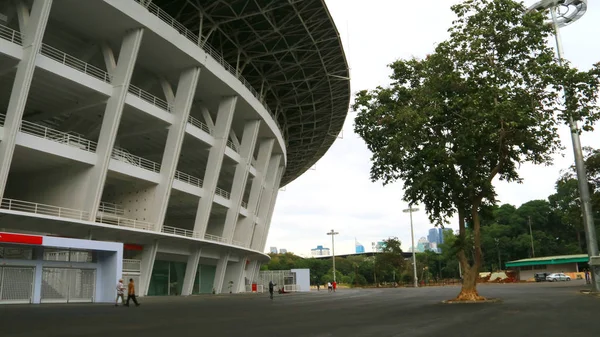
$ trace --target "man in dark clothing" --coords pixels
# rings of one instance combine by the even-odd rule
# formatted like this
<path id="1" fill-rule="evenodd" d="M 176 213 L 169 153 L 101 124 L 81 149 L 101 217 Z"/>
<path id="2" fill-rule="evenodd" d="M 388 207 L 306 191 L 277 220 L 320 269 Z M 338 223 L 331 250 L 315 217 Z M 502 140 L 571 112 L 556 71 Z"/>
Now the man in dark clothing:
<path id="1" fill-rule="evenodd" d="M 274 287 L 276 284 L 271 281 L 269 283 L 269 288 L 270 298 L 272 301 L 273 297 Z"/>

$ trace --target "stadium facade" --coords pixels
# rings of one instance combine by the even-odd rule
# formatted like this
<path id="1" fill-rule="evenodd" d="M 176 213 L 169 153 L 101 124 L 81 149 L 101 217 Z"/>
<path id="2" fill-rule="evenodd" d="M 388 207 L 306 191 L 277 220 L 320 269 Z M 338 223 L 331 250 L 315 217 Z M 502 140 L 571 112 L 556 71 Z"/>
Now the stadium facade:
<path id="1" fill-rule="evenodd" d="M 0 232 L 76 239 L 79 251 L 66 254 L 35 249 L 28 253 L 25 242 L 0 243 L 0 258 L 16 269 L 19 259 L 60 260 L 75 270 L 81 261 L 68 259 L 87 251 L 82 242 L 123 242 L 122 276 L 136 279 L 139 295 L 172 295 L 245 290 L 257 276 L 261 264 L 269 260 L 264 251 L 278 190 L 312 167 L 338 137 L 347 114 L 350 94 L 348 67 L 337 30 L 323 1 L 180 0 L 20 0 L 0 3 Z M 56 287 L 62 274 L 46 279 L 46 272 L 33 270 L 34 278 L 42 278 L 47 294 L 62 295 Z M 93 268 L 95 259 L 90 252 L 87 268 Z M 81 274 L 63 273 L 79 280 Z M 11 275 L 26 275 L 11 268 Z"/>

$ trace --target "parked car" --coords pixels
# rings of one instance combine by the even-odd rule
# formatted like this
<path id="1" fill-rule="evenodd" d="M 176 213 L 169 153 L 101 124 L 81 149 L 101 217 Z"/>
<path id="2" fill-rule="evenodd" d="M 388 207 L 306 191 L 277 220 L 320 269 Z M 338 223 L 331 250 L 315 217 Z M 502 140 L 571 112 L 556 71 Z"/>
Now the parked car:
<path id="1" fill-rule="evenodd" d="M 570 281 L 571 279 L 571 278 L 563 273 L 552 273 L 546 277 L 546 280 L 551 282 L 558 281 Z"/>
<path id="2" fill-rule="evenodd" d="M 541 272 L 539 273 L 535 273 L 534 278 L 536 282 L 543 282 L 547 280 L 547 275 L 548 277 L 549 273 Z"/>

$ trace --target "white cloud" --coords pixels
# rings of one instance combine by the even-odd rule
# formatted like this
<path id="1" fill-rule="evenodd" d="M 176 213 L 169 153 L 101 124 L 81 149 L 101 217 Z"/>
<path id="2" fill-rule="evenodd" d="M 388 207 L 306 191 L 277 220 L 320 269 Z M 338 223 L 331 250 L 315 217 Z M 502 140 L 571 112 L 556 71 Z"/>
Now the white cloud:
<path id="1" fill-rule="evenodd" d="M 279 194 L 266 247 L 275 246 L 302 255 L 310 255 L 310 249 L 318 245 L 331 246 L 331 237 L 325 234 L 333 228 L 341 234 L 336 236 L 336 254 L 354 253 L 354 237 L 370 251 L 372 242 L 398 235 L 406 251 L 411 244 L 409 215 L 400 211 L 408 206 L 402 202 L 402 184 L 398 183 L 383 187 L 380 182 L 372 183 L 369 177 L 371 155 L 363 141 L 353 131 L 354 113 L 350 113 L 344 126 L 343 139 L 338 140 L 316 166 L 316 170 L 310 170 L 289 185 Z M 447 37 L 447 29 L 454 17 L 449 7 L 458 1 L 437 0 L 419 1 L 375 0 L 325 0 L 340 32 L 351 69 L 351 87 L 354 92 L 387 84 L 389 73 L 387 65 L 398 58 L 421 57 L 432 51 L 436 43 Z M 564 157 L 557 155 L 554 166 L 523 165 L 519 171 L 524 180 L 523 184 L 497 183 L 500 202 L 518 205 L 533 199 L 544 199 L 554 191 L 554 183 L 561 169 L 568 167 L 573 161 L 569 131 L 566 127 L 561 130 L 561 138 L 565 146 Z M 600 44 L 591 42 L 600 34 L 600 8 L 591 4 L 587 14 L 578 22 L 562 30 L 566 58 L 582 69 L 588 68 L 594 63 L 600 61 Z M 413 214 L 416 241 L 432 227 L 423 211 Z M 598 147 L 599 131 L 582 135 L 582 144 Z M 457 228 L 455 222 L 450 227 Z"/>

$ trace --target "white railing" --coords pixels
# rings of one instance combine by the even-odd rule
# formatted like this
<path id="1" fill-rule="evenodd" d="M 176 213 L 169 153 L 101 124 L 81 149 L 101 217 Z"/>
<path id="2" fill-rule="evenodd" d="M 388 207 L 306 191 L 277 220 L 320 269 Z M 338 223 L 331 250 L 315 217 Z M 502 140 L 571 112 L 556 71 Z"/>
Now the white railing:
<path id="1" fill-rule="evenodd" d="M 105 214 L 101 212 L 99 212 L 96 217 L 96 222 L 106 224 L 137 229 L 152 231 L 155 225 L 146 221 L 137 220 L 120 217 L 113 215 L 109 214 Z"/>
<path id="2" fill-rule="evenodd" d="M 0 25 L 0 38 L 7 40 L 10 42 L 15 43 L 21 45 L 22 43 L 22 37 L 21 33 L 15 30 L 10 28 L 3 25 Z"/>
<path id="3" fill-rule="evenodd" d="M 114 147 L 111 157 L 116 160 L 124 162 L 132 165 L 138 167 L 151 171 L 158 173 L 160 173 L 160 164 L 154 162 L 138 156 L 131 154 L 127 150 L 120 148 Z"/>
<path id="4" fill-rule="evenodd" d="M 287 292 L 297 292 L 299 287 L 295 284 L 291 284 L 293 285 L 284 285 L 284 291 Z"/>
<path id="5" fill-rule="evenodd" d="M 215 191 L 215 195 L 216 194 L 223 197 L 224 198 L 229 200 L 230 198 L 230 193 L 218 187 L 216 187 Z"/>
<path id="6" fill-rule="evenodd" d="M 175 174 L 174 178 L 180 181 L 202 188 L 203 184 L 203 180 L 201 179 L 179 171 L 176 171 Z"/>
<path id="7" fill-rule="evenodd" d="M 130 84 L 128 90 L 129 93 L 136 96 L 145 101 L 166 111 L 171 112 L 172 110 L 172 105 L 167 102 L 166 101 L 155 96 L 132 84 Z"/>
<path id="8" fill-rule="evenodd" d="M 28 212 L 42 215 L 55 216 L 65 218 L 81 220 L 88 220 L 89 213 L 85 211 L 49 205 L 19 200 L 9 199 L 2 199 L 0 206 L 1 209 L 24 212 Z"/>
<path id="9" fill-rule="evenodd" d="M 90 140 L 85 139 L 79 134 L 63 132 L 46 127 L 27 121 L 23 120 L 20 127 L 21 132 L 59 143 L 71 146 L 85 151 L 94 152 L 96 151 L 97 144 Z"/>
<path id="10" fill-rule="evenodd" d="M 98 211 L 110 214 L 120 215 L 124 215 L 125 212 L 123 207 L 121 205 L 113 203 L 105 202 L 101 202 Z"/>
<path id="11" fill-rule="evenodd" d="M 234 141 L 228 140 L 227 143 L 227 147 L 231 148 L 233 150 L 237 153 L 238 151 L 238 149 L 233 142 Z"/>
<path id="12" fill-rule="evenodd" d="M 218 236 L 210 234 L 205 234 L 204 239 L 212 241 L 214 241 L 218 242 L 227 243 L 227 241 L 225 238 Z"/>
<path id="13" fill-rule="evenodd" d="M 199 238 L 202 236 L 197 232 L 195 232 L 192 230 L 183 229 L 175 227 L 167 226 L 163 226 L 162 231 L 163 233 L 170 234 L 187 237 L 194 238 Z"/>
<path id="14" fill-rule="evenodd" d="M 42 44 L 40 52 L 41 54 L 50 58 L 62 64 L 77 70 L 108 83 L 111 83 L 113 77 L 105 71 L 101 69 L 76 58 L 46 44 Z"/>
<path id="15" fill-rule="evenodd" d="M 233 240 L 232 243 L 233 245 L 241 247 L 246 247 L 245 243 L 244 243 L 240 241 Z"/>
<path id="16" fill-rule="evenodd" d="M 141 272 L 141 260 L 129 259 L 123 259 L 122 262 L 122 268 L 123 272 Z"/>
<path id="17" fill-rule="evenodd" d="M 212 134 L 212 132 L 208 126 L 203 122 L 197 119 L 192 116 L 189 116 L 188 119 L 188 123 L 204 131 L 209 134 Z"/>
<path id="18" fill-rule="evenodd" d="M 4 114 L 0 114 L 0 126 L 3 126 L 5 121 L 5 116 Z"/>
<path id="19" fill-rule="evenodd" d="M 244 77 L 239 74 L 234 67 L 224 60 L 219 52 L 206 42 L 206 40 L 202 41 L 196 34 L 192 32 L 180 23 L 169 14 L 164 11 L 154 3 L 148 0 L 133 0 L 145 8 L 151 13 L 170 26 L 194 44 L 200 47 L 216 61 L 233 75 L 257 98 L 272 117 L 280 130 L 282 129 L 275 115 L 264 101 L 263 99 Z"/>
<path id="20" fill-rule="evenodd" d="M 242 201 L 241 204 L 242 207 L 247 209 L 248 207 L 248 203 L 246 201 Z"/>

